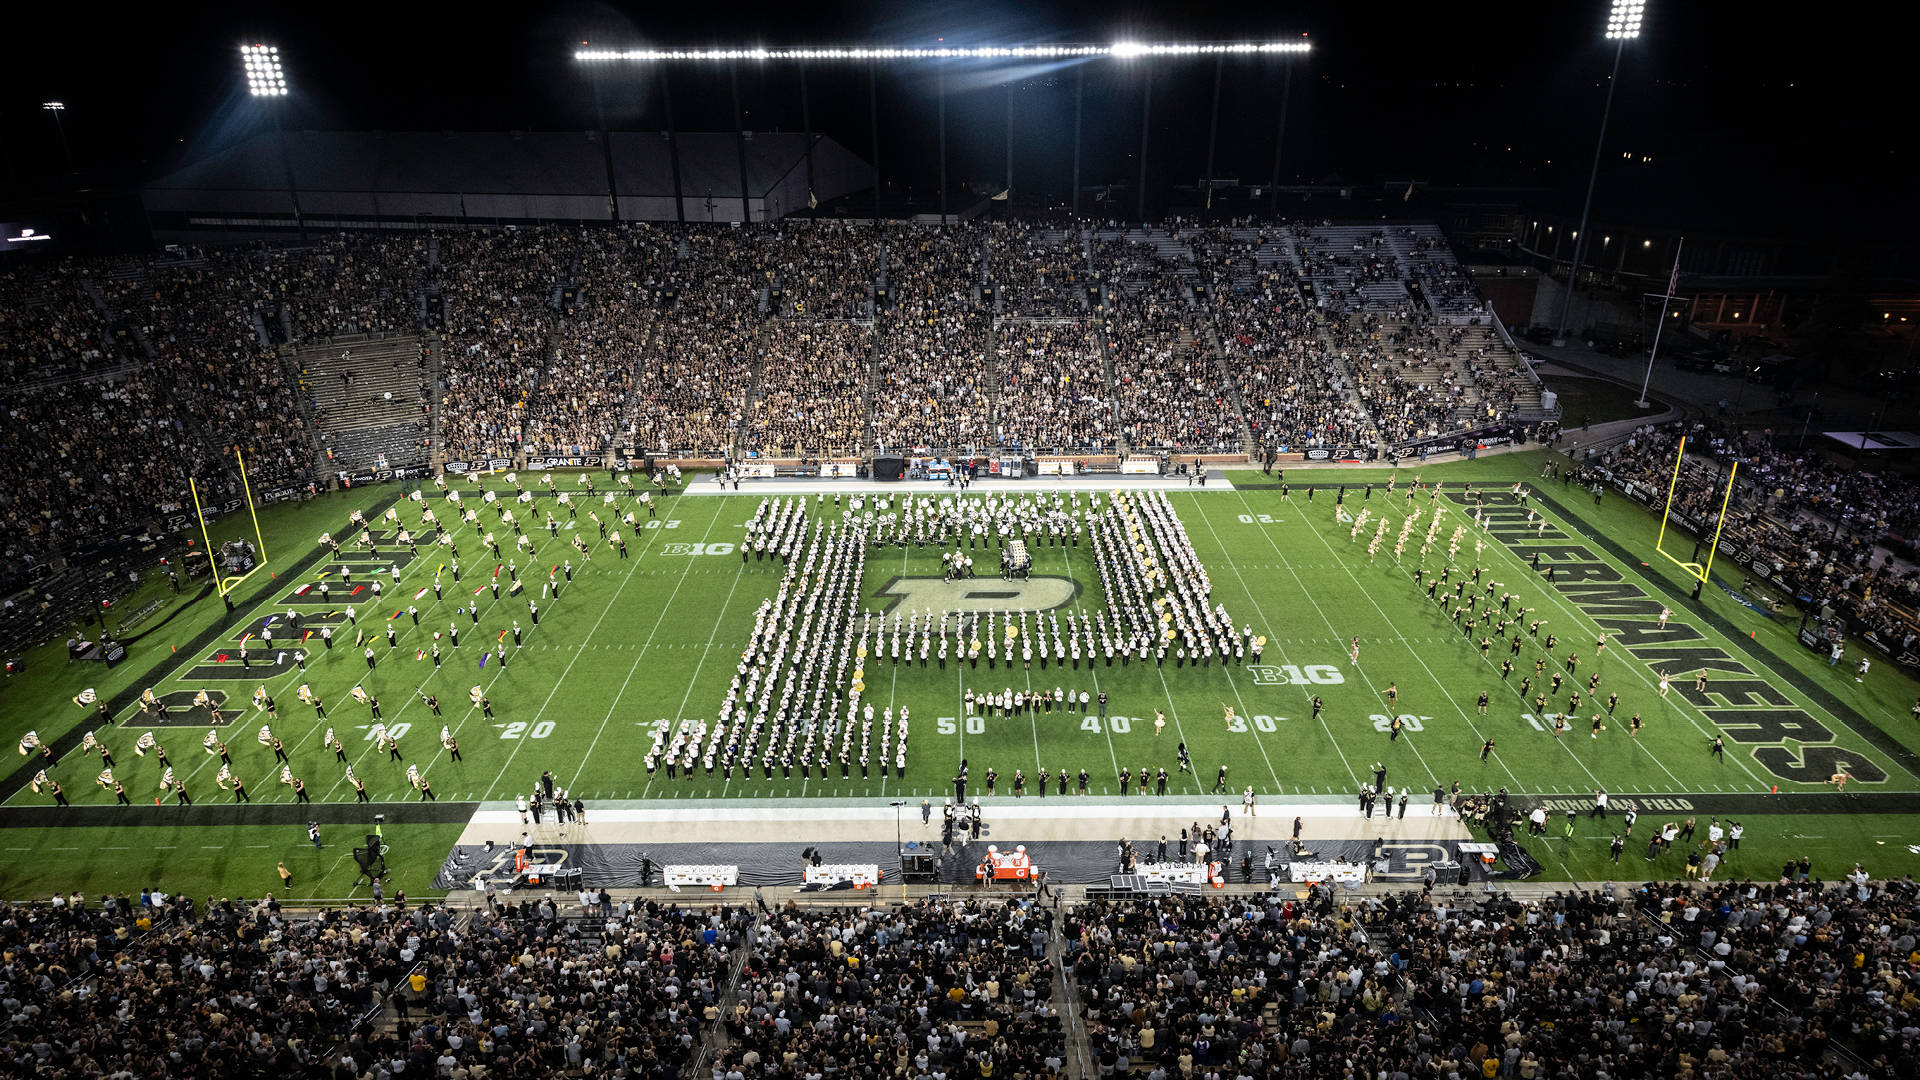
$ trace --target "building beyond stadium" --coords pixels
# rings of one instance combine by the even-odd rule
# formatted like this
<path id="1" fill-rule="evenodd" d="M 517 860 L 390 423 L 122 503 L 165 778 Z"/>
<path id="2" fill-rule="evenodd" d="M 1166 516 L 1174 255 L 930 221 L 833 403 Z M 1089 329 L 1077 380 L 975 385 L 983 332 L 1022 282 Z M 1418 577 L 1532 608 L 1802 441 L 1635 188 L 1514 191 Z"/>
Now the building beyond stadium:
<path id="1" fill-rule="evenodd" d="M 150 181 L 143 195 L 156 232 L 294 227 L 296 203 L 307 226 L 369 228 L 430 224 L 518 224 L 628 220 L 675 221 L 675 155 L 663 133 L 384 133 L 287 131 L 284 162 L 277 136 L 266 132 Z M 803 133 L 678 133 L 680 216 L 689 221 L 763 221 L 808 209 L 809 167 Z M 871 166 L 829 137 L 815 135 L 811 165 L 813 198 L 821 204 L 872 185 Z"/>

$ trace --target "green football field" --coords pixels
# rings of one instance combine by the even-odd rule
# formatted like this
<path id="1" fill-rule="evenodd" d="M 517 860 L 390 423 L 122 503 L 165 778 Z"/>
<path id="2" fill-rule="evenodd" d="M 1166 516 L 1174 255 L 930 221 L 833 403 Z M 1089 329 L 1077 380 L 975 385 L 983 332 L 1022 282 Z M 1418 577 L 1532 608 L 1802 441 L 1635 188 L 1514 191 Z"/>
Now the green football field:
<path id="1" fill-rule="evenodd" d="M 1387 472 L 1340 474 L 1350 486 L 1340 507 L 1327 475 L 1295 470 L 1290 498 L 1275 478 L 1238 473 L 1238 488 L 1176 489 L 1167 495 L 1232 622 L 1268 639 L 1261 664 L 1036 663 L 867 660 L 866 701 L 913 712 L 905 776 L 778 769 L 649 776 L 642 760 L 656 722 L 715 718 L 761 604 L 777 591 L 784 566 L 738 555 L 761 495 L 668 495 L 632 535 L 626 560 L 599 542 L 588 511 L 612 518 L 598 496 L 579 499 L 575 528 L 528 530 L 536 549 L 525 555 L 467 484 L 455 484 L 481 520 L 466 526 L 426 487 L 460 554 L 428 544 L 410 558 L 393 534 L 420 526 L 419 504 L 392 485 L 265 513 L 275 578 L 247 581 L 241 617 L 206 648 L 187 649 L 193 618 L 152 636 L 126 665 L 6 688 L 7 737 L 35 728 L 44 742 L 95 723 L 66 698 L 90 684 L 122 699 L 116 727 L 97 731 L 134 801 L 152 805 L 163 766 L 133 749 L 141 732 L 154 731 L 197 804 L 231 801 L 213 782 L 221 762 L 201 748 L 210 717 L 191 700 L 203 688 L 226 702 L 219 730 L 256 804 L 292 802 L 278 762 L 255 734 L 268 717 L 248 700 L 262 686 L 279 705 L 274 728 L 316 803 L 353 803 L 355 794 L 321 736 L 331 725 L 374 801 L 419 801 L 405 774 L 416 765 L 441 801 L 508 800 L 531 789 L 544 771 L 586 803 L 675 798 L 921 798 L 945 796 L 964 756 L 977 794 L 990 767 L 1007 797 L 1016 771 L 1090 772 L 1092 794 L 1120 794 L 1119 771 L 1169 770 L 1168 795 L 1205 795 L 1225 765 L 1233 793 L 1251 785 L 1267 802 L 1351 796 L 1383 764 L 1389 785 L 1585 798 L 1595 791 L 1654 798 L 1828 791 L 1832 774 L 1849 773 L 1848 793 L 1913 793 L 1911 683 L 1884 664 L 1863 684 L 1792 643 L 1793 622 L 1759 616 L 1714 587 L 1697 603 L 1651 548 L 1652 518 L 1612 494 L 1603 502 L 1552 483 L 1520 502 L 1511 484 L 1539 472 L 1538 454 L 1421 470 L 1430 486 L 1407 498 L 1411 469 L 1386 493 Z M 1003 608 L 1031 597 L 1090 615 L 1105 603 L 1088 544 L 1034 547 L 1034 583 L 1003 587 L 992 550 L 973 551 L 982 574 L 964 588 Z M 940 583 L 940 546 L 870 549 L 861 594 L 866 610 L 904 610 Z M 1058 689 L 1108 695 L 1106 714 L 967 715 L 963 695 Z M 379 561 L 356 551 L 294 571 L 324 528 L 343 534 L 352 507 L 364 509 L 382 536 Z M 100 760 L 68 750 L 51 770 L 76 806 L 114 802 L 94 781 Z M 1459 624 L 1420 585 L 1448 567 L 1473 604 Z M 401 758 L 374 749 L 371 711 L 349 695 L 357 685 L 379 699 Z M 295 667 L 290 647 L 321 624 L 334 625 L 334 648 L 307 639 L 307 671 Z M 525 588 L 493 595 L 494 567 L 516 562 Z M 168 708 L 150 717 L 126 699 L 150 687 Z M 572 561 L 558 598 L 543 598 L 549 570 Z M 7 807 L 46 806 L 50 798 L 21 787 Z M 328 709 L 324 721 L 294 695 L 304 683 Z M 400 567 L 373 601 L 374 565 Z M 1403 557 L 1392 554 L 1403 521 L 1418 511 Z M 135 677 L 162 655 L 173 667 L 151 681 Z M 1533 700 L 1558 672 L 1565 682 L 1541 709 Z M 460 741 L 459 762 L 439 746 L 442 725 Z M 492 701 L 491 720 L 468 702 L 475 685 Z M 1436 511 L 1442 522 L 1424 561 L 1418 552 Z M 479 533 L 501 535 L 504 557 L 483 551 Z M 1195 769 L 1179 772 L 1175 746 L 1185 741 Z M 1483 652 L 1478 643 L 1502 619 L 1514 619 Z M 354 640 L 362 634 L 376 653 L 371 670 Z M 1382 519 L 1388 526 L 1376 555 L 1367 550 Z M 1484 506 L 1467 495 L 1466 479 L 1483 486 Z M 1664 699 L 1655 689 L 1662 669 L 1674 679 Z M 839 514 L 808 497 L 808 514 Z M 1016 500 L 1050 491 L 1036 480 Z M 590 542 L 590 563 L 570 542 Z M 1368 513 L 1357 539 L 1350 518 Z"/>

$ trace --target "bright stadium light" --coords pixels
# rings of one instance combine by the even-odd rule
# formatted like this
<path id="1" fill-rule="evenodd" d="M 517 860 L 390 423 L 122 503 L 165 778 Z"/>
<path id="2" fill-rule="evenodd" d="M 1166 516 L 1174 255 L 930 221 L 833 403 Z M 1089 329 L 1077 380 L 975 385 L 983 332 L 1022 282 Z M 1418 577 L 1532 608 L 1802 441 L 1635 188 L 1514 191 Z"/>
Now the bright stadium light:
<path id="1" fill-rule="evenodd" d="M 286 96 L 288 90 L 277 47 L 255 44 L 241 46 L 240 50 L 250 93 L 255 96 Z"/>
<path id="2" fill-rule="evenodd" d="M 1629 39 L 1638 37 L 1644 13 L 1645 4 L 1644 0 L 1613 0 L 1606 25 L 1605 38 L 1610 39 Z"/>
<path id="3" fill-rule="evenodd" d="M 1074 44 L 1039 46 L 947 47 L 928 48 L 880 46 L 778 49 L 756 48 L 666 49 L 578 49 L 573 56 L 579 62 L 771 61 L 881 61 L 947 59 L 1044 59 L 1109 57 L 1122 60 L 1143 57 L 1292 55 L 1311 52 L 1311 43 L 1303 39 L 1292 42 L 1159 44 L 1124 42 L 1104 45 Z"/>
<path id="4" fill-rule="evenodd" d="M 1586 229 L 1611 112 L 1611 105 L 1618 82 L 1621 62 L 1627 40 L 1638 38 L 1645 9 L 1645 0 L 1612 0 L 1604 38 L 1615 43 L 1615 51 L 1600 123 L 1599 131 L 1580 221 L 1580 231 Z M 1575 232 L 1567 285 L 1562 294 L 1561 308 L 1552 343 L 1555 347 L 1564 347 L 1567 341 L 1567 328 L 1577 287 L 1582 254 L 1579 232 Z"/>

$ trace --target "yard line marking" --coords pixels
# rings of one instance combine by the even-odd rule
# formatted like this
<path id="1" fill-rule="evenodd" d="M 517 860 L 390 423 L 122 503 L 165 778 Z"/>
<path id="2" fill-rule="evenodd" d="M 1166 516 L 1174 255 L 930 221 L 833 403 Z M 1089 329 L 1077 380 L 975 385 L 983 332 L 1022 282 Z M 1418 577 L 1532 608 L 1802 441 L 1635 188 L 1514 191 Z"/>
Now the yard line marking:
<path id="1" fill-rule="evenodd" d="M 1195 498 L 1193 510 L 1207 525 L 1221 551 L 1228 568 L 1232 570 L 1254 609 L 1269 626 L 1276 625 L 1258 602 L 1239 567 L 1227 546 L 1203 508 Z M 1319 722 L 1351 778 L 1357 785 L 1361 782 L 1359 775 L 1353 769 L 1326 720 L 1322 718 Z M 1284 649 L 1277 649 L 1282 664 L 1289 662 Z M 1303 689 L 1310 709 L 1312 693 L 1310 689 Z M 1229 683 L 1233 682 L 1233 675 L 1229 673 Z M 1272 545 L 1271 537 L 1266 537 Z M 1259 738 L 1256 730 L 1255 739 Z M 1238 699 L 1237 687 L 1235 692 Z"/>
<path id="2" fill-rule="evenodd" d="M 1455 709 L 1470 730 L 1484 744 L 1486 737 L 1478 728 L 1459 701 L 1453 697 L 1445 684 L 1425 661 L 1418 650 L 1410 650 L 1409 652 L 1434 683 L 1441 694 Z M 1361 584 L 1351 568 L 1342 562 L 1344 571 L 1357 589 L 1365 596 L 1381 618 L 1391 625 L 1392 620 L 1374 598 L 1371 592 Z M 1319 540 L 1336 562 L 1341 562 L 1338 554 L 1319 529 L 1309 520 L 1307 526 L 1309 531 Z M 1573 755 L 1569 747 L 1568 752 L 1595 783 L 1601 787 L 1605 787 L 1576 755 Z M 1500 756 L 1500 767 L 1513 781 L 1513 787 L 1520 788 L 1517 778 L 1505 763 L 1504 756 Z M 1267 538 L 1270 544 L 1274 546 L 1276 552 L 1285 562 L 1285 557 L 1269 535 Z M 1316 611 L 1321 611 L 1323 621 L 1326 617 L 1315 600 L 1313 601 Z M 1247 502 L 1245 495 L 1240 494 L 1241 501 L 1251 510 L 1251 506 Z M 1374 689 L 1372 682 L 1368 679 L 1368 685 L 1370 690 Z M 1416 746 L 1415 750 L 1416 756 L 1421 757 Z M 1329 629 L 1333 629 L 1332 622 L 1328 621 Z M 1439 783 L 1439 779 L 1436 774 L 1434 782 Z M 1299 577 L 1296 572 L 1293 576 L 1299 581 Z M 1302 589 L 1306 588 L 1302 581 Z M 1376 691 L 1375 697 L 1380 696 Z M 1423 765 L 1425 758 L 1421 758 Z"/>
<path id="3" fill-rule="evenodd" d="M 641 558 L 631 560 L 632 564 L 626 576 L 622 578 L 599 619 L 588 632 L 589 637 L 596 632 L 606 617 L 613 609 L 619 597 L 634 575 L 634 571 L 639 568 Z M 509 755 L 507 763 L 503 765 L 501 773 L 497 775 L 493 783 L 482 789 L 483 793 L 492 791 L 496 788 L 507 767 L 510 766 L 512 760 L 518 749 L 528 740 L 524 738 L 517 742 L 513 750 Z M 463 729 L 465 724 L 477 710 L 471 704 L 453 729 L 455 736 Z M 558 690 L 559 686 L 578 659 L 581 653 L 576 650 L 568 665 L 563 671 L 560 678 L 555 681 L 554 692 Z M 533 723 L 537 723 L 540 713 L 543 713 L 546 707 L 552 700 L 553 692 L 549 693 L 547 700 L 543 704 L 539 713 L 536 713 Z M 490 688 L 498 679 L 504 675 L 505 669 L 504 667 L 496 671 L 494 678 L 487 683 Z M 666 530 L 655 530 L 655 536 L 649 538 L 648 545 L 650 546 L 657 537 Z M 428 767 L 438 761 L 439 751 L 429 760 Z M 646 553 L 643 547 L 642 556 Z"/>
<path id="4" fill-rule="evenodd" d="M 583 756 L 580 768 L 584 770 L 591 759 L 591 755 L 626 691 L 644 659 L 647 648 L 651 645 L 666 614 L 685 581 L 685 575 L 682 575 L 675 585 L 666 602 L 661 605 L 655 624 L 636 656 L 635 660 L 595 734 Z M 674 719 L 677 723 L 678 714 L 683 713 L 699 671 L 711 646 L 703 650 L 702 657 L 688 683 L 688 687 Z M 715 632 L 717 633 L 720 621 L 724 620 L 732 596 L 737 587 L 743 572 L 737 569 L 734 573 L 734 581 L 720 610 L 720 616 L 715 625 Z M 701 543 L 705 543 L 720 515 L 716 514 L 702 538 Z M 654 536 L 650 537 L 646 547 L 650 547 L 659 534 L 666 530 L 654 530 Z M 648 548 L 644 547 L 640 553 L 643 558 Z M 580 774 L 576 770 L 575 777 Z"/>

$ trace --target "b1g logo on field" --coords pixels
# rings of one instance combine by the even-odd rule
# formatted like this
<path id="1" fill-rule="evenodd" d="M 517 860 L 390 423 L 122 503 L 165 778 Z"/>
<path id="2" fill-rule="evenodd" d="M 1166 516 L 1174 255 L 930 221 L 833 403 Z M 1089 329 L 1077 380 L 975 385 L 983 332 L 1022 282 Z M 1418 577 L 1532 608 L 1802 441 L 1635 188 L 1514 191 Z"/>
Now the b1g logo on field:
<path id="1" fill-rule="evenodd" d="M 667 556 L 729 555 L 736 553 L 736 545 L 729 542 L 701 543 L 675 543 L 662 545 L 661 554 Z"/>
<path id="2" fill-rule="evenodd" d="M 909 612 L 931 611 L 937 613 L 995 611 L 1042 611 L 1062 607 L 1072 602 L 1078 591 L 1078 585 L 1070 578 L 1053 576 L 1037 576 L 1022 580 L 1000 580 L 996 578 L 977 578 L 948 581 L 937 577 L 895 577 L 875 593 L 876 599 L 891 599 L 883 610 L 890 612 L 897 608 Z"/>
<path id="3" fill-rule="evenodd" d="M 1284 665 L 1250 665 L 1246 668 L 1251 674 L 1255 685 L 1336 685 L 1344 683 L 1344 674 L 1334 665 L 1310 665 L 1303 667 L 1288 664 Z"/>

